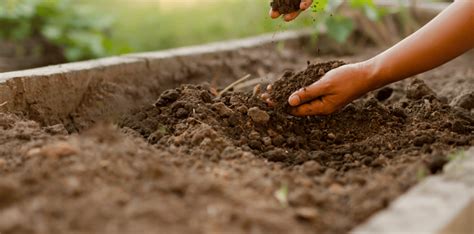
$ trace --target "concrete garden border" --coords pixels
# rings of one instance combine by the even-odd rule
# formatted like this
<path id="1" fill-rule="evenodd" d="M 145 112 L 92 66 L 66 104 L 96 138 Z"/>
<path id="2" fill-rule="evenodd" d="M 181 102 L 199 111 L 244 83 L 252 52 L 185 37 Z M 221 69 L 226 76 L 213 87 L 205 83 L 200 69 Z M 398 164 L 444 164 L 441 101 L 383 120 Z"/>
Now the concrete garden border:
<path id="1" fill-rule="evenodd" d="M 389 208 L 377 214 L 367 222 L 352 231 L 352 234 L 384 234 L 407 233 L 440 234 L 470 234 L 474 233 L 474 147 L 469 150 L 456 154 L 456 158 L 444 167 L 444 173 L 440 175 L 427 178 L 419 184 L 390 204 Z"/>
<path id="2" fill-rule="evenodd" d="M 156 52 L 133 54 L 81 62 L 64 64 L 14 72 L 0 73 L 0 112 L 20 112 L 30 118 L 46 125 L 61 123 L 70 124 L 74 128 L 80 129 L 88 126 L 78 126 L 115 117 L 128 111 L 134 107 L 153 102 L 157 93 L 176 86 L 181 83 L 197 83 L 211 80 L 210 75 L 225 74 L 227 79 L 235 79 L 245 75 L 239 68 L 255 66 L 257 58 L 253 57 L 250 52 L 269 47 L 277 47 L 279 43 L 284 43 L 288 49 L 305 45 L 310 38 L 312 31 L 302 31 L 271 34 L 240 40 L 214 43 L 202 46 L 188 47 Z"/>

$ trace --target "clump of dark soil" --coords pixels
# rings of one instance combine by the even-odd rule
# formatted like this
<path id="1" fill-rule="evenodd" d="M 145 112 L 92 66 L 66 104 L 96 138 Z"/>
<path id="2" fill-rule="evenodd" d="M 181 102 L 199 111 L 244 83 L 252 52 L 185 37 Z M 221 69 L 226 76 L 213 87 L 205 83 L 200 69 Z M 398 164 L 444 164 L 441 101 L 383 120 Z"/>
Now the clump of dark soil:
<path id="1" fill-rule="evenodd" d="M 345 63 L 341 61 L 333 61 L 329 62 L 316 64 L 309 64 L 305 70 L 295 73 L 291 72 L 287 72 L 279 79 L 272 85 L 271 99 L 275 104 L 276 109 L 281 110 L 289 111 L 288 99 L 292 93 L 304 87 L 306 87 L 317 81 L 328 72 L 333 69 L 338 67 L 344 65 Z"/>
<path id="2" fill-rule="evenodd" d="M 286 14 L 300 10 L 300 6 L 301 0 L 273 0 L 271 3 L 271 5 L 272 9 L 277 11 L 281 14 Z"/>

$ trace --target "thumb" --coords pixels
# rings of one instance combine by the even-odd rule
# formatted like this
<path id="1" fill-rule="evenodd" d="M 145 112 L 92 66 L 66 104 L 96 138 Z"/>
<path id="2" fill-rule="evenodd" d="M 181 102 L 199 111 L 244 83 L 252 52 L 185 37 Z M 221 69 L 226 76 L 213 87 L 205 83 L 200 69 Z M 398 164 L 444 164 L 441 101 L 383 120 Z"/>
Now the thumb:
<path id="1" fill-rule="evenodd" d="M 310 7 L 312 3 L 312 0 L 302 0 L 300 5 L 300 9 L 304 10 Z"/>
<path id="2" fill-rule="evenodd" d="M 301 89 L 295 92 L 289 97 L 288 101 L 291 106 L 297 106 L 315 99 L 322 96 L 326 94 L 325 92 L 326 88 L 327 85 L 320 81 L 317 81 L 309 86 Z"/>

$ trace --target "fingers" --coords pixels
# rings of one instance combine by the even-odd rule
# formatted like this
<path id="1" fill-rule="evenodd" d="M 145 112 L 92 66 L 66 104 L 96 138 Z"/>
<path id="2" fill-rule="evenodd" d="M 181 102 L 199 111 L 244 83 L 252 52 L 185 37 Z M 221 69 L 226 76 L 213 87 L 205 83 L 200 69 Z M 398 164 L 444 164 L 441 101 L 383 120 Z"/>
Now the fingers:
<path id="1" fill-rule="evenodd" d="M 311 0 L 302 0 L 300 5 L 300 9 L 305 10 L 309 8 L 312 4 L 313 1 Z"/>
<path id="2" fill-rule="evenodd" d="M 304 117 L 302 116 L 319 115 L 328 115 L 334 112 L 336 110 L 335 109 L 331 103 L 324 102 L 322 99 L 318 99 L 306 104 L 304 104 L 293 109 L 292 108 L 291 114 L 297 116 Z"/>
<path id="3" fill-rule="evenodd" d="M 274 19 L 278 18 L 280 15 L 280 13 L 279 12 L 272 9 L 270 9 L 270 13 L 269 13 L 271 18 Z"/>
<path id="4" fill-rule="evenodd" d="M 291 21 L 297 17 L 301 12 L 302 11 L 298 11 L 294 12 L 287 14 L 284 15 L 284 20 L 288 22 Z"/>
<path id="5" fill-rule="evenodd" d="M 263 94 L 259 97 L 271 107 L 274 107 L 275 105 L 275 104 L 271 99 L 271 95 L 269 93 L 265 93 Z"/>
<path id="6" fill-rule="evenodd" d="M 297 17 L 302 11 L 307 9 L 311 7 L 313 1 L 311 0 L 302 0 L 300 4 L 300 11 L 293 12 L 288 14 L 285 14 L 283 17 L 286 22 L 291 21 Z M 274 19 L 278 18 L 281 14 L 279 12 L 272 9 L 270 9 L 270 13 L 269 13 L 271 18 Z"/>
<path id="7" fill-rule="evenodd" d="M 288 101 L 291 106 L 297 106 L 327 94 L 325 91 L 327 90 L 327 85 L 321 82 L 316 82 L 311 85 L 307 87 L 305 87 L 295 92 L 290 96 Z"/>
<path id="8" fill-rule="evenodd" d="M 272 86 L 273 85 L 269 84 L 266 89 L 266 92 L 261 95 L 260 98 L 265 102 L 271 107 L 274 107 L 275 105 L 275 104 L 271 99 L 271 94 L 270 94 L 272 90 Z"/>

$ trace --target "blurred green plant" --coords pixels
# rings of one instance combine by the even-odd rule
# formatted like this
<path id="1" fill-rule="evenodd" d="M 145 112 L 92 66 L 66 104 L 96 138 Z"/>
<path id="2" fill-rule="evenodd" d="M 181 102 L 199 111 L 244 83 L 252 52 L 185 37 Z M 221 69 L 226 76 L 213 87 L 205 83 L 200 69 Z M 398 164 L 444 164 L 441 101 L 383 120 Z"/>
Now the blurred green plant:
<path id="1" fill-rule="evenodd" d="M 373 0 L 350 0 L 346 1 L 342 0 L 314 0 L 311 8 L 313 12 L 318 14 L 318 17 L 316 21 L 316 26 L 319 27 L 322 25 L 326 26 L 328 35 L 335 40 L 340 43 L 346 42 L 351 34 L 356 29 L 352 19 L 337 12 L 339 8 L 342 4 L 348 4 L 351 8 L 361 10 L 370 20 L 377 21 L 386 13 L 384 9 L 376 6 Z"/>
<path id="2" fill-rule="evenodd" d="M 0 0 L 0 40 L 14 41 L 21 45 L 21 41 L 30 38 L 43 38 L 53 44 L 62 48 L 64 54 L 69 61 L 73 61 L 133 52 L 158 50 L 254 35 L 269 32 L 323 25 L 328 29 L 328 34 L 338 42 L 345 42 L 356 27 L 351 19 L 341 14 L 336 10 L 344 3 L 353 8 L 361 9 L 370 19 L 377 20 L 383 15 L 383 11 L 375 6 L 372 0 L 314 0 L 313 10 L 318 14 L 305 14 L 290 23 L 285 23 L 280 20 L 271 20 L 268 16 L 269 0 L 234 0 L 216 1 L 211 4 L 200 4 L 187 7 L 174 7 L 170 10 L 155 2 L 123 0 Z"/>
<path id="3" fill-rule="evenodd" d="M 113 23 L 113 18 L 95 13 L 91 7 L 73 5 L 71 0 L 2 0 L 2 5 L 0 8 L 0 40 L 13 41 L 20 44 L 23 40 L 45 38 L 49 43 L 61 47 L 65 57 L 70 61 L 73 61 L 94 58 L 105 56 L 111 54 L 121 53 L 130 51 L 127 46 L 114 43 L 107 34 Z"/>

